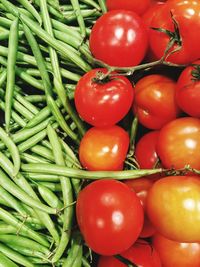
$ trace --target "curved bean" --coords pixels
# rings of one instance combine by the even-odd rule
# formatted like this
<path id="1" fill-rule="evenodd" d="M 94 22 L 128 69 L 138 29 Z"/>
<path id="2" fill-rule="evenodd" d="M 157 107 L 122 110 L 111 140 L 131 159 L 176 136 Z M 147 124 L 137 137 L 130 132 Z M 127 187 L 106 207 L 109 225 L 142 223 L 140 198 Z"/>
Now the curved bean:
<path id="1" fill-rule="evenodd" d="M 0 251 L 0 266 L 3 267 L 19 267 L 17 265 L 2 253 Z"/>

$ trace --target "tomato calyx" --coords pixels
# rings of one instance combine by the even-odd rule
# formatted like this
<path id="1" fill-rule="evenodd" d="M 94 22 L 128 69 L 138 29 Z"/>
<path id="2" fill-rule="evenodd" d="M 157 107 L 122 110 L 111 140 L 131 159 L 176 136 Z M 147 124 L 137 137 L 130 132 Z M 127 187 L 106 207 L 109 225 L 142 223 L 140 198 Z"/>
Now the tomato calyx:
<path id="1" fill-rule="evenodd" d="M 193 64 L 191 65 L 195 68 L 191 71 L 192 79 L 190 80 L 195 81 L 200 81 L 200 65 L 198 64 Z"/>
<path id="2" fill-rule="evenodd" d="M 128 259 L 124 257 L 119 254 L 115 255 L 114 257 L 126 265 L 126 266 L 131 267 L 137 267 L 139 266 L 133 263 L 133 262 Z"/>
<path id="3" fill-rule="evenodd" d="M 99 84 L 106 84 L 107 82 L 111 81 L 111 77 L 110 72 L 112 71 L 108 71 L 106 74 L 101 71 L 97 71 L 96 75 L 93 79 L 92 77 L 92 82 Z"/>

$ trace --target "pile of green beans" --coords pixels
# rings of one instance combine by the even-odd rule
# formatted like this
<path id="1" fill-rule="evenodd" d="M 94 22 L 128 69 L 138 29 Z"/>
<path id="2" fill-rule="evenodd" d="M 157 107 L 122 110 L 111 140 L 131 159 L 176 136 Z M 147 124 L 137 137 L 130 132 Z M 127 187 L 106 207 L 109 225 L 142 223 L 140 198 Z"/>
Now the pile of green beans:
<path id="1" fill-rule="evenodd" d="M 161 169 L 151 170 L 129 170 L 117 172 L 91 172 L 83 170 L 78 159 L 78 149 L 80 141 L 88 127 L 79 117 L 74 108 L 73 97 L 76 84 L 83 74 L 93 68 L 92 57 L 88 45 L 88 40 L 92 26 L 98 17 L 106 11 L 104 0 L 70 0 L 66 1 L 50 0 L 18 0 L 14 1 L 0 0 L 0 128 L 0 265 L 5 267 L 20 266 L 58 266 L 69 267 L 90 266 L 91 253 L 89 248 L 85 245 L 76 225 L 75 214 L 75 208 L 76 198 L 85 180 L 107 178 L 123 179 L 134 178 L 159 172 Z"/>

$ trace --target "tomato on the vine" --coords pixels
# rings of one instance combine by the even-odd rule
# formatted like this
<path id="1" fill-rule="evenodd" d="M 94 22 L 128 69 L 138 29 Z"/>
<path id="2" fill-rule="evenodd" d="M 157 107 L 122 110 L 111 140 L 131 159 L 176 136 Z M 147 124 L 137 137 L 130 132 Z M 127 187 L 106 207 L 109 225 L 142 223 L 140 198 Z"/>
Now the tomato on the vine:
<path id="1" fill-rule="evenodd" d="M 176 96 L 176 100 L 179 106 L 184 112 L 193 117 L 200 117 L 200 65 L 200 61 L 195 61 L 197 62 L 194 62 L 193 66 L 189 66 L 184 69 L 180 75 L 177 82 Z"/>
<path id="2" fill-rule="evenodd" d="M 112 255 L 120 253 L 128 249 L 137 239 L 141 231 L 143 223 L 143 210 L 140 201 L 133 190 L 123 183 L 119 181 L 103 179 L 92 182 L 80 191 L 77 200 L 76 209 L 77 221 L 84 238 L 88 246 L 94 251 L 102 255 Z"/>
<path id="3" fill-rule="evenodd" d="M 134 96 L 134 92 L 133 87 L 130 81 L 125 77 L 120 75 L 116 75 L 112 74 L 106 81 L 98 81 L 98 75 L 107 73 L 107 70 L 103 68 L 98 68 L 90 71 L 83 75 L 78 82 L 76 87 L 74 96 L 76 109 L 80 116 L 88 123 L 94 126 L 99 127 L 104 127 L 111 126 L 115 124 L 121 120 L 128 112 L 131 107 L 133 100 Z"/>
<path id="4" fill-rule="evenodd" d="M 143 228 L 140 234 L 141 239 L 142 238 L 146 238 L 151 236 L 155 233 L 155 229 L 151 222 L 150 222 L 148 217 L 146 213 L 146 201 L 149 189 L 150 189 L 153 184 L 153 181 L 150 179 L 145 178 L 141 178 L 139 179 L 134 179 L 126 180 L 125 183 L 127 185 L 135 191 L 138 197 L 139 198 L 144 209 L 144 221 Z"/>
<path id="5" fill-rule="evenodd" d="M 162 178 L 155 182 L 148 192 L 147 201 L 147 211 L 149 218 L 157 231 L 164 236 L 169 239 L 179 242 L 199 242 L 200 238 L 200 181 L 198 177 L 194 176 L 170 176 Z"/>
<path id="6" fill-rule="evenodd" d="M 106 13 L 101 16 L 96 22 L 92 28 L 89 41 L 89 44 L 91 52 L 95 58 L 102 61 L 110 66 L 127 67 L 138 65 L 143 59 L 146 53 L 148 45 L 148 38 L 146 29 L 143 23 L 141 18 L 135 13 L 131 11 L 123 10 L 114 10 Z"/>
<path id="7" fill-rule="evenodd" d="M 123 168 L 123 164 L 126 157 L 129 145 L 129 136 L 127 132 L 122 128 L 116 125 L 108 128 L 101 128 L 93 127 L 89 129 L 83 137 L 80 143 L 79 150 L 79 155 L 80 161 L 83 167 L 89 170 L 119 170 Z"/>
<path id="8" fill-rule="evenodd" d="M 184 118 L 179 118 L 172 121 L 165 125 L 160 131 L 158 138 L 156 149 L 159 158 L 160 158 L 162 165 L 166 168 L 172 168 L 179 169 L 184 168 L 187 164 L 192 168 L 200 169 L 200 120 L 196 118 L 190 117 L 182 117 Z"/>
<path id="9" fill-rule="evenodd" d="M 133 104 L 133 110 L 138 119 L 141 124 L 147 128 L 157 130 L 164 126 L 165 124 L 174 119 L 179 115 L 179 109 L 175 101 L 175 96 L 176 82 L 169 78 L 165 76 L 158 74 L 152 74 L 146 76 L 142 78 L 136 83 L 135 88 L 135 96 Z"/>
<path id="10" fill-rule="evenodd" d="M 157 233 L 157 234 L 154 235 L 152 239 L 152 243 L 159 255 L 163 266 L 168 267 L 173 267 L 171 266 L 180 267 L 199 267 L 200 265 L 200 243 L 183 243 L 170 240 L 161 235 Z"/>
<path id="11" fill-rule="evenodd" d="M 151 23 L 151 27 L 164 29 L 168 31 L 167 34 L 162 31 L 153 30 L 153 28 L 150 32 L 150 46 L 153 52 L 159 60 L 163 56 L 166 49 L 172 37 L 175 39 L 175 43 L 169 51 L 170 52 L 175 51 L 168 56 L 166 60 L 173 63 L 180 64 L 186 64 L 191 63 L 196 60 L 200 57 L 200 38 L 197 34 L 200 30 L 200 4 L 199 0 L 170 0 L 165 3 L 164 7 L 161 8 L 153 18 Z M 176 31 L 173 29 L 176 28 Z"/>
<path id="12" fill-rule="evenodd" d="M 127 250 L 120 254 L 123 258 L 127 259 L 138 266 L 145 267 L 161 267 L 161 263 L 160 258 L 157 252 L 154 247 L 147 242 L 141 239 L 138 239 L 136 243 Z M 101 256 L 98 263 L 98 267 L 123 267 L 128 266 L 118 259 L 117 259 L 113 256 Z"/>
<path id="13" fill-rule="evenodd" d="M 127 10 L 132 11 L 138 14 L 138 15 L 142 15 L 148 8 L 152 4 L 152 0 L 136 0 L 132 1 L 128 0 L 106 0 L 106 5 L 109 11 L 110 10 L 117 10 L 121 9 L 122 10 Z"/>

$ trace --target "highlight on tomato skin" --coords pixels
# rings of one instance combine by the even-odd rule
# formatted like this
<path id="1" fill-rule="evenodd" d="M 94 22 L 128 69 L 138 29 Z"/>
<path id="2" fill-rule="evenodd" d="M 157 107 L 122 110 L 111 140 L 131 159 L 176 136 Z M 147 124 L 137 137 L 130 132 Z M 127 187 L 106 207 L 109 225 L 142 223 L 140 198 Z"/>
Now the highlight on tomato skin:
<path id="1" fill-rule="evenodd" d="M 147 267 L 162 267 L 159 255 L 155 248 L 150 244 L 146 241 L 142 239 L 138 239 L 130 248 L 122 253 L 119 254 L 126 259 L 130 260 L 133 263 L 138 266 Z M 122 262 L 118 259 L 113 256 L 100 256 L 97 267 L 123 267 L 128 266 Z"/>
<path id="2" fill-rule="evenodd" d="M 134 12 L 125 10 L 113 10 L 107 12 L 97 19 L 97 20 L 92 28 L 89 40 L 89 46 L 93 57 L 111 66 L 126 67 L 136 66 L 141 63 L 144 58 L 147 51 L 148 45 L 148 38 L 147 31 L 140 16 Z"/>
<path id="3" fill-rule="evenodd" d="M 111 179 L 103 179 L 92 182 L 81 190 L 77 197 L 76 210 L 76 214 L 78 225 L 86 243 L 93 251 L 101 255 L 114 255 L 122 252 L 128 249 L 138 238 L 143 226 L 144 214 L 140 201 L 135 192 L 122 182 Z"/>
<path id="4" fill-rule="evenodd" d="M 147 200 L 146 204 L 147 208 L 147 213 L 150 220 L 158 232 L 165 237 L 172 240 L 183 243 L 188 242 L 190 243 L 199 242 L 200 238 L 200 182 L 199 177 L 195 176 L 167 176 L 169 177 L 164 177 L 155 182 L 148 192 Z"/>
<path id="5" fill-rule="evenodd" d="M 174 241 L 166 238 L 158 233 L 156 233 L 152 238 L 152 243 L 159 255 L 163 266 L 168 267 L 176 266 L 177 267 L 199 267 L 200 263 L 200 243 L 184 243 Z"/>

